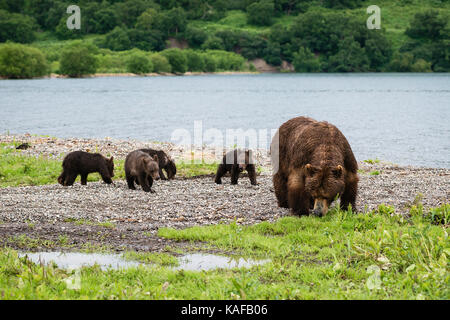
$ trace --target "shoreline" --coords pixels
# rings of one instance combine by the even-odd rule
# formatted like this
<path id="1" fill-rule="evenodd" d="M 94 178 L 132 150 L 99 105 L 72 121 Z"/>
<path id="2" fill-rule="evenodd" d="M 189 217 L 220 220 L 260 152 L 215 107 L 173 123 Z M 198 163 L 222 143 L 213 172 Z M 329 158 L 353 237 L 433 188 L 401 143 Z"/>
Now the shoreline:
<path id="1" fill-rule="evenodd" d="M 255 75 L 267 73 L 284 73 L 282 72 L 254 71 L 223 71 L 219 72 L 187 72 L 182 74 L 172 73 L 155 73 L 137 74 L 125 72 L 126 73 L 97 73 L 88 75 L 84 75 L 76 77 L 72 77 L 65 75 L 54 73 L 40 77 L 24 78 L 9 78 L 0 76 L 0 80 L 26 80 L 49 79 L 85 79 L 94 78 L 117 77 L 143 77 L 176 76 L 195 76 L 218 75 Z"/>
<path id="2" fill-rule="evenodd" d="M 0 238 L 6 239 L 1 244 L 16 247 L 17 243 L 6 240 L 21 234 L 38 239 L 53 239 L 56 243 L 61 235 L 74 239 L 74 248 L 81 248 L 92 239 L 96 239 L 99 231 L 105 230 L 101 223 L 113 224 L 115 228 L 107 228 L 106 240 L 93 241 L 98 244 L 106 243 L 119 250 L 149 251 L 162 250 L 168 242 L 160 240 L 157 235 L 158 229 L 166 227 L 180 229 L 195 226 L 235 223 L 245 225 L 257 224 L 265 221 L 274 222 L 291 214 L 288 209 L 278 207 L 273 188 L 270 160 L 266 151 L 255 152 L 257 164 L 265 168 L 257 178 L 258 185 L 253 186 L 245 175 L 241 176 L 237 185 L 231 185 L 229 176 L 224 177 L 221 185 L 215 184 L 213 176 L 202 176 L 187 178 L 177 175 L 173 181 L 155 181 L 153 188 L 156 193 L 146 193 L 139 189 L 130 191 L 123 179 L 114 180 L 114 184 L 107 185 L 102 182 L 90 182 L 84 187 L 78 181 L 71 187 L 64 187 L 55 182 L 50 184 L 0 188 Z M 450 203 L 450 169 L 440 168 L 421 168 L 409 166 L 400 166 L 381 161 L 373 163 L 359 162 L 359 180 L 356 211 L 362 213 L 378 209 L 380 205 L 391 206 L 394 214 L 407 215 L 412 206 L 423 205 L 424 211 Z M 32 146 L 25 150 L 19 150 L 18 155 L 32 158 L 42 156 L 61 161 L 64 155 L 71 151 L 81 150 L 114 155 L 114 159 L 122 159 L 131 151 L 144 147 L 161 148 L 176 160 L 180 160 L 186 152 L 185 147 L 167 143 L 132 140 L 59 138 L 29 135 L 10 135 L 0 134 L 0 143 L 28 143 Z M 124 170 L 117 165 L 116 170 Z M 61 171 L 58 167 L 56 177 Z M 127 234 L 126 240 L 121 234 Z"/>

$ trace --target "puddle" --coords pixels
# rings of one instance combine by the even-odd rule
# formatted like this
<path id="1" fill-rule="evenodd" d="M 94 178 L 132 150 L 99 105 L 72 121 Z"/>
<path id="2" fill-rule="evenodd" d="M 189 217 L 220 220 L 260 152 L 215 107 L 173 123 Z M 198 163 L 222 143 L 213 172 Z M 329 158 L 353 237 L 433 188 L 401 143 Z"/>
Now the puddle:
<path id="1" fill-rule="evenodd" d="M 124 259 L 121 254 L 98 254 L 94 253 L 60 252 L 37 252 L 35 253 L 19 253 L 20 257 L 27 255 L 30 260 L 37 264 L 41 262 L 44 264 L 49 264 L 52 260 L 59 268 L 66 269 L 76 269 L 85 266 L 92 266 L 96 264 L 100 266 L 102 270 L 113 269 L 120 269 L 139 266 L 141 263 L 134 261 L 129 261 Z"/>
<path id="2" fill-rule="evenodd" d="M 96 264 L 100 266 L 102 270 L 113 269 L 123 269 L 140 266 L 152 266 L 138 262 L 125 260 L 121 254 L 106 254 L 65 252 L 38 252 L 34 253 L 19 253 L 20 258 L 27 255 L 30 260 L 37 264 L 42 263 L 47 264 L 53 261 L 59 268 L 66 269 L 76 269 L 85 266 L 92 266 Z M 247 268 L 256 265 L 261 265 L 270 261 L 268 260 L 255 260 L 240 258 L 235 258 L 210 254 L 196 253 L 194 254 L 189 254 L 179 257 L 179 265 L 173 268 L 174 270 L 206 271 L 221 268 L 231 269 L 232 268 Z"/>
<path id="3" fill-rule="evenodd" d="M 247 268 L 256 265 L 261 265 L 270 261 L 268 260 L 255 260 L 240 258 L 239 259 L 230 257 L 208 254 L 197 253 L 195 254 L 190 254 L 183 256 L 179 258 L 179 266 L 175 267 L 175 269 L 180 270 L 188 270 L 195 271 L 210 270 L 220 268 L 224 268 L 228 269 L 235 268 Z"/>

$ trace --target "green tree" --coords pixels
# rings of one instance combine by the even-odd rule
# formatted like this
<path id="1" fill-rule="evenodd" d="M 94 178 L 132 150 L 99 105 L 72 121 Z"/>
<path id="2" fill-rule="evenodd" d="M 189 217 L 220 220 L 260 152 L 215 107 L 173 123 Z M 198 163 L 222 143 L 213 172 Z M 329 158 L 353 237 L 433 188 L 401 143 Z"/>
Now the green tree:
<path id="1" fill-rule="evenodd" d="M 328 63 L 328 72 L 364 72 L 368 71 L 370 67 L 368 58 L 366 54 L 365 49 L 361 47 L 359 43 L 355 41 L 353 37 L 348 37 L 341 41 L 339 44 L 338 52 L 334 55 L 329 58 Z"/>
<path id="2" fill-rule="evenodd" d="M 224 49 L 224 44 L 222 39 L 216 36 L 211 36 L 203 43 L 202 48 L 203 49 L 222 50 Z"/>
<path id="3" fill-rule="evenodd" d="M 130 39 L 126 30 L 125 30 L 120 27 L 116 27 L 116 28 L 107 34 L 104 41 L 102 45 L 103 46 L 112 50 L 116 51 L 120 51 L 127 50 L 132 48 L 132 44 Z"/>
<path id="4" fill-rule="evenodd" d="M 448 16 L 440 15 L 438 10 L 430 10 L 416 14 L 411 22 L 409 28 L 405 32 L 405 34 L 412 38 L 417 39 L 428 39 L 432 40 L 441 39 L 445 36 L 445 30 L 448 24 L 449 18 Z"/>
<path id="5" fill-rule="evenodd" d="M 137 19 L 136 25 L 134 26 L 138 29 L 143 30 L 151 30 L 155 28 L 157 28 L 158 16 L 159 14 L 157 10 L 153 8 L 150 8 L 143 12 Z"/>
<path id="6" fill-rule="evenodd" d="M 55 33 L 58 38 L 62 40 L 73 39 L 80 38 L 82 35 L 82 31 L 77 29 L 71 29 L 67 28 L 67 19 L 68 18 L 65 17 L 61 18 L 59 23 L 56 27 Z"/>
<path id="7" fill-rule="evenodd" d="M 114 10 L 110 8 L 103 8 L 105 9 L 101 9 L 95 13 L 93 18 L 92 21 L 95 25 L 94 29 L 91 31 L 97 33 L 104 34 L 114 29 L 119 24 L 119 20 Z"/>
<path id="8" fill-rule="evenodd" d="M 140 52 L 136 52 L 129 56 L 127 60 L 126 65 L 127 71 L 133 73 L 138 74 L 142 74 L 149 73 L 153 71 L 153 66 L 152 62 L 144 53 Z"/>
<path id="9" fill-rule="evenodd" d="M 183 51 L 177 48 L 170 48 L 172 49 L 167 49 L 161 52 L 162 55 L 167 58 L 171 66 L 172 72 L 176 73 L 180 73 L 182 74 L 186 72 L 187 70 L 187 59 Z"/>
<path id="10" fill-rule="evenodd" d="M 359 6 L 364 1 L 360 0 L 324 0 L 324 4 L 326 7 L 333 8 L 341 9 L 348 8 L 354 8 Z"/>
<path id="11" fill-rule="evenodd" d="M 189 25 L 188 25 L 184 34 L 185 38 L 188 42 L 191 47 L 199 47 L 205 42 L 208 37 L 208 34 L 203 30 L 199 28 L 193 27 Z"/>
<path id="12" fill-rule="evenodd" d="M 247 8 L 247 20 L 249 24 L 260 25 L 264 26 L 272 24 L 272 18 L 274 15 L 274 2 L 271 0 L 263 0 L 250 4 Z"/>
<path id="13" fill-rule="evenodd" d="M 49 73 L 49 67 L 44 55 L 39 49 L 30 47 L 21 44 L 8 43 L 0 45 L 0 76 L 10 78 L 30 78 L 43 76 Z"/>
<path id="14" fill-rule="evenodd" d="M 70 77 L 79 77 L 84 75 L 95 74 L 97 67 L 97 60 L 92 52 L 92 48 L 88 46 L 84 45 L 80 42 L 77 42 L 67 47 L 62 51 L 60 61 L 60 73 L 66 75 Z"/>
<path id="15" fill-rule="evenodd" d="M 204 70 L 206 72 L 215 72 L 217 69 L 217 64 L 215 59 L 211 56 L 207 54 L 204 54 L 204 59 L 205 63 Z"/>
<path id="16" fill-rule="evenodd" d="M 188 70 L 191 71 L 196 72 L 200 72 L 204 70 L 205 66 L 205 64 L 204 59 L 202 55 L 192 50 L 185 50 L 185 54 L 187 59 Z"/>
<path id="17" fill-rule="evenodd" d="M 10 13 L 4 10 L 0 10 L 0 42 L 5 42 L 9 40 L 14 42 L 25 43 L 29 43 L 35 40 L 35 33 L 36 25 L 35 21 L 31 17 L 16 13 Z"/>
<path id="18" fill-rule="evenodd" d="M 301 47 L 298 52 L 294 54 L 293 64 L 296 72 L 319 72 L 321 67 L 319 58 L 314 55 L 308 48 Z"/>
<path id="19" fill-rule="evenodd" d="M 158 54 L 153 54 L 151 57 L 152 65 L 153 63 L 154 72 L 161 73 L 170 73 L 172 70 L 172 68 L 168 60 L 165 56 L 162 55 L 157 53 Z"/>

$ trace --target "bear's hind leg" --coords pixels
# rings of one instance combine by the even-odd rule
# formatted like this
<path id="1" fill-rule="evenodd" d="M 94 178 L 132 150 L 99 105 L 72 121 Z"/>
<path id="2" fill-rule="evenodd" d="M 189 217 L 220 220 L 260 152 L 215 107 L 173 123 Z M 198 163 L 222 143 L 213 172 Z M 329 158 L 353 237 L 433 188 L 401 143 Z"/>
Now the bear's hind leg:
<path id="1" fill-rule="evenodd" d="M 251 183 L 253 185 L 257 185 L 256 178 L 256 172 L 255 165 L 248 165 L 246 170 L 247 170 L 248 175 Z"/>
<path id="2" fill-rule="evenodd" d="M 287 191 L 286 184 L 287 184 L 286 180 L 282 178 L 282 176 L 278 173 L 276 173 L 273 177 L 273 181 L 275 194 L 278 202 L 278 206 L 284 208 L 289 208 L 289 207 L 287 199 Z"/>

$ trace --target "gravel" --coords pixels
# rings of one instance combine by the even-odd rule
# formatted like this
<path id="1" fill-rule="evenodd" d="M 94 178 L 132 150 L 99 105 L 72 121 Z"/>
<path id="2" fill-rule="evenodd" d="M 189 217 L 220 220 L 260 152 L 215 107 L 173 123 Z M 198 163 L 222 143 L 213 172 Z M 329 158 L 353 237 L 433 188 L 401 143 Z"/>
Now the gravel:
<path id="1" fill-rule="evenodd" d="M 150 250 L 161 249 L 162 245 L 154 245 L 162 241 L 156 237 L 157 230 L 162 227 L 184 228 L 196 225 L 208 225 L 235 221 L 240 224 L 252 224 L 264 221 L 273 221 L 290 214 L 288 209 L 278 208 L 273 190 L 268 156 L 265 151 L 259 151 L 257 162 L 265 167 L 258 179 L 258 186 L 252 186 L 247 177 L 242 177 L 237 185 L 230 185 L 230 177 L 225 177 L 222 185 L 215 184 L 212 177 L 186 179 L 178 177 L 170 181 L 156 181 L 153 186 L 156 193 L 145 193 L 138 186 L 136 191 L 128 189 L 125 181 L 116 181 L 112 186 L 99 182 L 88 182 L 88 186 L 82 186 L 78 183 L 71 187 L 64 187 L 58 184 L 39 186 L 0 188 L 0 238 L 6 239 L 11 236 L 25 234 L 43 238 L 52 238 L 62 234 L 68 235 L 72 242 L 78 244 L 89 240 L 137 250 Z M 388 163 L 378 163 L 374 164 L 360 163 L 360 178 L 357 210 L 361 212 L 374 209 L 383 204 L 395 206 L 397 213 L 406 213 L 416 198 L 420 199 L 425 208 L 434 207 L 450 202 L 450 169 L 403 167 Z M 76 150 L 95 150 L 104 154 L 110 153 L 117 158 L 124 158 L 128 152 L 143 147 L 163 148 L 176 158 L 181 158 L 185 149 L 171 144 L 133 141 L 80 139 L 58 139 L 25 135 L 16 137 L 3 135 L 0 142 L 28 142 L 32 147 L 21 152 L 32 156 L 41 155 L 59 157 L 64 153 Z M 109 230 L 101 226 L 89 225 L 76 225 L 71 221 L 81 219 L 97 222 L 113 222 L 116 227 Z M 94 234 L 103 232 L 103 238 L 95 240 Z M 30 223 L 38 227 L 29 228 Z M 376 170 L 380 174 L 372 175 Z"/>

